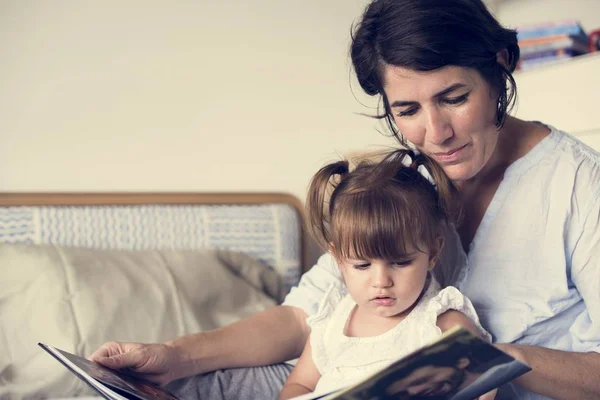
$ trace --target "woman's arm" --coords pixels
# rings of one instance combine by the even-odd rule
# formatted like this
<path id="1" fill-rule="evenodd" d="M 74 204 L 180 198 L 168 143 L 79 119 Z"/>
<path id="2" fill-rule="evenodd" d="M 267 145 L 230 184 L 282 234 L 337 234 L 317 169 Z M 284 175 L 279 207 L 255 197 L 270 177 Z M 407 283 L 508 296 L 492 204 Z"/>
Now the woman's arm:
<path id="1" fill-rule="evenodd" d="M 495 346 L 515 358 L 529 365 L 532 371 L 518 378 L 514 382 L 533 392 L 538 393 L 556 399 L 600 399 L 600 353 L 579 353 L 567 352 L 537 347 L 512 344 L 499 344 Z M 438 316 L 438 326 L 443 332 L 459 324 L 475 334 L 480 335 L 479 331 L 468 317 L 456 310 L 450 310 Z"/>
<path id="2" fill-rule="evenodd" d="M 321 376 L 312 358 L 312 348 L 310 344 L 310 339 L 308 339 L 303 352 L 295 367 L 285 383 L 280 394 L 280 400 L 285 400 L 297 396 L 313 392 Z"/>
<path id="3" fill-rule="evenodd" d="M 127 368 L 142 378 L 160 384 L 165 384 L 176 379 L 224 368 L 229 368 L 266 365 L 285 361 L 299 356 L 309 334 L 309 328 L 306 322 L 306 313 L 299 308 L 287 306 L 277 306 L 251 317 L 244 319 L 226 327 L 210 331 L 189 335 L 161 344 L 148 344 L 111 342 L 104 345 L 91 355 L 90 359 L 112 369 L 122 369 Z"/>
<path id="4" fill-rule="evenodd" d="M 161 344 L 149 344 L 110 342 L 102 346 L 91 355 L 90 359 L 113 369 L 128 368 L 145 379 L 161 384 L 167 383 L 173 380 L 218 369 L 240 367 L 258 366 L 281 362 L 298 357 L 301 353 L 309 334 L 309 328 L 306 322 L 306 316 L 315 310 L 326 290 L 332 285 L 342 286 L 339 270 L 332 256 L 327 253 L 319 258 L 318 263 L 303 275 L 298 287 L 293 288 L 286 298 L 283 306 L 278 306 L 220 329 L 186 336 Z"/>
<path id="5" fill-rule="evenodd" d="M 512 344 L 497 344 L 496 347 L 532 367 L 532 371 L 516 379 L 514 381 L 528 390 L 556 399 L 600 399 L 600 353 L 577 353 L 554 350 L 545 348 Z"/>
<path id="6" fill-rule="evenodd" d="M 223 328 L 187 336 L 165 343 L 177 349 L 178 353 L 182 355 L 181 362 L 175 367 L 182 371 L 175 375 L 185 376 L 194 375 L 223 368 L 231 368 L 268 365 L 281 362 L 298 357 L 301 353 L 303 345 L 306 341 L 310 331 L 306 321 L 306 313 L 299 308 L 286 306 L 277 306 Z"/>

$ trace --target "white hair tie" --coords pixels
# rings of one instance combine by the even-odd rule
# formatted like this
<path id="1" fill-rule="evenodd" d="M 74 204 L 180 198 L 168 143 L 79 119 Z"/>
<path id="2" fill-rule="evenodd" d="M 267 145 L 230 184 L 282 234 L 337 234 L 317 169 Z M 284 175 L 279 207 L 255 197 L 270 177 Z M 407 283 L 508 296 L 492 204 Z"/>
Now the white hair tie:
<path id="1" fill-rule="evenodd" d="M 437 192 L 437 186 L 431 174 L 427 168 L 423 165 L 419 165 L 416 169 L 419 174 L 427 180 L 430 184 L 434 186 L 434 187 Z M 414 162 L 414 161 L 410 154 L 408 153 L 402 158 L 401 163 L 406 167 L 411 168 Z M 415 155 L 419 155 L 418 151 L 415 151 Z"/>
<path id="2" fill-rule="evenodd" d="M 419 165 L 418 169 L 417 167 L 417 172 L 418 172 L 428 181 L 433 185 L 437 192 L 437 186 L 435 182 L 428 169 L 423 165 Z"/>

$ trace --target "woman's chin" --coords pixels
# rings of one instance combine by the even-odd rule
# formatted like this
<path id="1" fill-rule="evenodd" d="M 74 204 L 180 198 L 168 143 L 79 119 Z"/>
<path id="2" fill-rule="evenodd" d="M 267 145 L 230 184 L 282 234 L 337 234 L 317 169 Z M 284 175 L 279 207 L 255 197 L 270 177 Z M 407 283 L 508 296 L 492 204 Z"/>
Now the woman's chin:
<path id="1" fill-rule="evenodd" d="M 471 179 L 477 174 L 473 172 L 473 170 L 468 163 L 463 163 L 459 164 L 443 166 L 443 170 L 447 176 L 453 183 L 459 187 L 462 183 Z"/>

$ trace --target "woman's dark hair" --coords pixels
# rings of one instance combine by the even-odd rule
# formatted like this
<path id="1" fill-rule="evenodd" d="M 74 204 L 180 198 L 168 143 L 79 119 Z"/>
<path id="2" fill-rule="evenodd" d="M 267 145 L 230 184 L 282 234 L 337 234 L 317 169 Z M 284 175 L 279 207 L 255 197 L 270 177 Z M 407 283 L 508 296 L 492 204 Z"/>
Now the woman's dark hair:
<path id="1" fill-rule="evenodd" d="M 427 246 L 430 251 L 439 247 L 439 239 L 443 234 L 445 223 L 458 221 L 460 213 L 457 190 L 446 176 L 440 166 L 423 154 L 417 155 L 409 150 L 402 149 L 390 153 L 380 162 L 363 161 L 351 172 L 348 161 L 339 161 L 327 165 L 317 172 L 310 183 L 306 204 L 309 228 L 315 239 L 326 249 L 331 245 L 335 257 L 367 259 L 403 259 L 408 253 L 407 245 L 412 245 L 423 252 L 419 245 Z M 435 186 L 416 169 L 422 165 L 429 171 Z M 406 166 L 405 156 L 411 160 L 410 166 Z"/>
<path id="2" fill-rule="evenodd" d="M 385 119 L 394 137 L 402 144 L 406 144 L 395 125 L 388 100 L 383 90 L 383 70 L 386 65 L 398 66 L 417 71 L 430 71 L 450 65 L 471 68 L 479 72 L 498 97 L 496 123 L 497 129 L 502 126 L 516 99 L 516 84 L 512 76 L 520 55 L 516 31 L 502 27 L 489 11 L 481 0 L 374 0 L 367 7 L 360 21 L 353 30 L 350 54 L 358 81 L 365 92 L 370 95 L 382 95 L 384 113 L 375 117 Z M 508 52 L 507 67 L 497 62 L 497 53 L 504 50 Z"/>

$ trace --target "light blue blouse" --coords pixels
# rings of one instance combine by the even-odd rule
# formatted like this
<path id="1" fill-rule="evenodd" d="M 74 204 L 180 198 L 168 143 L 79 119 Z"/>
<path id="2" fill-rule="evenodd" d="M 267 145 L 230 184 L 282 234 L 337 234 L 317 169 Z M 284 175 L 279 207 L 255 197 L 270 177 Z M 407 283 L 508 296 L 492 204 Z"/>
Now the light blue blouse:
<path id="1" fill-rule="evenodd" d="M 442 284 L 454 284 L 473 302 L 484 328 L 492 334 L 494 342 L 540 346 L 560 350 L 579 352 L 600 352 L 600 154 L 567 134 L 550 127 L 551 133 L 522 158 L 510 165 L 482 220 L 467 254 L 463 251 L 456 233 L 451 231 L 443 259 L 447 262 L 436 267 L 436 275 Z M 337 264 L 329 254 L 324 254 L 312 269 L 303 276 L 299 285 L 290 292 L 283 305 L 300 307 L 309 315 L 314 314 L 321 298 L 331 283 L 339 286 L 345 292 Z M 516 390 L 508 396 L 523 399 L 546 399 L 542 396 L 528 392 L 514 384 L 502 390 Z"/>

